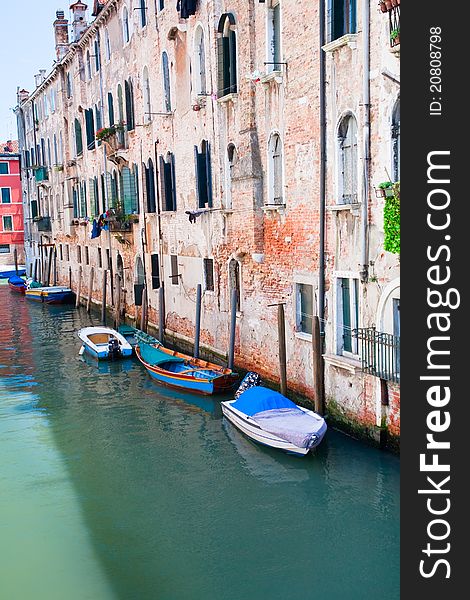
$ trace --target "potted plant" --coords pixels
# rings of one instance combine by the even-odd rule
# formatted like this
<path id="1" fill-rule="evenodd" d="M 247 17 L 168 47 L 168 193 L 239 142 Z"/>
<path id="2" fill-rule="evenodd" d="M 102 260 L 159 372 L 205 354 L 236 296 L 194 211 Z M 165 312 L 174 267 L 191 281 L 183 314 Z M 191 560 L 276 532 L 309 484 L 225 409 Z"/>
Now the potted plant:
<path id="1" fill-rule="evenodd" d="M 394 28 L 390 34 L 390 39 L 394 46 L 400 43 L 400 29 L 398 28 Z"/>
<path id="2" fill-rule="evenodd" d="M 394 195 L 394 191 L 393 188 L 394 184 L 390 181 L 386 181 L 379 184 L 378 188 L 376 188 L 376 195 L 378 198 L 383 197 L 390 197 Z"/>

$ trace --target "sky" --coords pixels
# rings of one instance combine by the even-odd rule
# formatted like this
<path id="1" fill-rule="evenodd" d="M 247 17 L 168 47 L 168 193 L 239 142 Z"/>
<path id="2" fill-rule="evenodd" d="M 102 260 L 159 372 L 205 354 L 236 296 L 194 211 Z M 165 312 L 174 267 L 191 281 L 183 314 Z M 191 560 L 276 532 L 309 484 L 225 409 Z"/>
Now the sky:
<path id="1" fill-rule="evenodd" d="M 0 32 L 2 64 L 0 75 L 0 142 L 17 139 L 16 117 L 11 109 L 16 106 L 16 97 L 17 87 L 24 88 L 31 92 L 35 89 L 34 76 L 41 69 L 51 70 L 55 56 L 54 32 L 52 25 L 57 10 L 63 9 L 68 16 L 71 0 L 0 0 Z M 87 3 L 90 7 L 92 2 Z"/>

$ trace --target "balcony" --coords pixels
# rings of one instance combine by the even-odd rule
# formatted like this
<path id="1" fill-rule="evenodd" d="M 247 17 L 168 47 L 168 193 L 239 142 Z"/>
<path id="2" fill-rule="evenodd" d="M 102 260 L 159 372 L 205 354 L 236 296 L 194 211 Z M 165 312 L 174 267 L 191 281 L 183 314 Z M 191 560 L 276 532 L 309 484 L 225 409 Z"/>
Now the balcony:
<path id="1" fill-rule="evenodd" d="M 400 337 L 391 334 L 379 332 L 373 327 L 369 328 L 363 328 L 354 330 L 352 335 L 358 339 L 358 351 L 361 358 L 361 362 L 362 372 L 367 373 L 380 378 L 384 380 L 396 383 L 400 383 Z"/>
<path id="2" fill-rule="evenodd" d="M 38 183 L 49 180 L 48 171 L 47 167 L 41 166 L 37 167 L 33 167 L 36 182 Z"/>
<path id="3" fill-rule="evenodd" d="M 397 51 L 400 44 L 400 0 L 380 0 L 379 5 L 381 12 L 386 13 L 389 19 L 390 48 Z"/>
<path id="4" fill-rule="evenodd" d="M 33 219 L 34 222 L 36 222 L 38 231 L 43 232 L 50 232 L 52 231 L 51 220 L 49 216 L 38 216 Z"/>

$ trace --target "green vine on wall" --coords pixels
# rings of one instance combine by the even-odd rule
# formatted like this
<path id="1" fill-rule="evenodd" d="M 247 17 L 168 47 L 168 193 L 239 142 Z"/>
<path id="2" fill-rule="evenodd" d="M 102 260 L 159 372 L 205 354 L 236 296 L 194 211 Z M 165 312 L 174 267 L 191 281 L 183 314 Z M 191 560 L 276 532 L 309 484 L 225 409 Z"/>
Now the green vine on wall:
<path id="1" fill-rule="evenodd" d="M 395 254 L 400 254 L 400 182 L 393 184 L 393 195 L 385 197 L 384 214 L 384 249 Z"/>

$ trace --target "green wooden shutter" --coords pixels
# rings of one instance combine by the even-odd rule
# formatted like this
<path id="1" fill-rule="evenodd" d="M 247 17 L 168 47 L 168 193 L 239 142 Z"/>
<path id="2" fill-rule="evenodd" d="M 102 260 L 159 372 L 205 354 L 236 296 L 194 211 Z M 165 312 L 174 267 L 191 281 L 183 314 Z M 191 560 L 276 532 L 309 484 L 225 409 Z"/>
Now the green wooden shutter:
<path id="1" fill-rule="evenodd" d="M 329 42 L 334 39 L 333 18 L 333 0 L 327 0 L 326 29 L 326 41 Z"/>
<path id="2" fill-rule="evenodd" d="M 160 286 L 159 263 L 159 258 L 158 254 L 153 254 L 151 255 L 152 285 L 152 289 L 158 289 Z"/>
<path id="3" fill-rule="evenodd" d="M 122 199 L 123 211 L 125 215 L 132 214 L 133 210 L 133 206 L 135 202 L 133 198 L 133 189 L 132 180 L 133 178 L 130 169 L 127 167 L 122 167 L 122 177 L 121 181 L 122 189 Z"/>
<path id="4" fill-rule="evenodd" d="M 236 40 L 236 32 L 231 30 L 228 37 L 229 47 L 229 93 L 237 93 L 237 63 Z"/>
<path id="5" fill-rule="evenodd" d="M 343 327 L 343 347 L 344 351 L 352 352 L 351 320 L 351 308 L 350 285 L 350 281 L 346 278 L 341 278 L 342 298 L 342 305 Z"/>
<path id="6" fill-rule="evenodd" d="M 132 211 L 135 215 L 139 213 L 139 189 L 138 168 L 135 164 L 133 168 L 132 181 L 132 186 L 133 190 L 132 199 L 133 200 L 132 207 Z"/>
<path id="7" fill-rule="evenodd" d="M 159 168 L 160 190 L 161 202 L 162 210 L 170 210 L 167 208 L 166 191 L 166 184 L 165 180 L 166 174 L 164 157 L 160 154 L 159 161 Z"/>
<path id="8" fill-rule="evenodd" d="M 165 196 L 165 200 L 166 210 L 171 211 L 173 210 L 172 183 L 171 180 L 171 162 L 164 162 L 164 174 Z"/>
<path id="9" fill-rule="evenodd" d="M 208 142 L 206 145 L 205 163 L 206 173 L 207 199 L 208 207 L 212 207 L 212 175 L 211 162 L 210 145 Z"/>
<path id="10" fill-rule="evenodd" d="M 109 125 L 110 127 L 114 125 L 114 107 L 113 96 L 111 92 L 108 92 L 108 107 Z"/>
<path id="11" fill-rule="evenodd" d="M 177 210 L 177 201 L 176 190 L 175 167 L 175 158 L 174 154 L 170 155 L 171 186 L 172 208 L 173 212 Z"/>
<path id="12" fill-rule="evenodd" d="M 81 125 L 78 119 L 75 119 L 75 133 L 76 149 L 77 155 L 81 155 L 83 152 L 83 147 L 82 130 Z"/>
<path id="13" fill-rule="evenodd" d="M 97 214 L 96 209 L 96 205 L 95 184 L 95 180 L 91 178 L 88 183 L 89 183 L 89 192 L 90 208 L 90 212 L 93 216 Z"/>
<path id="14" fill-rule="evenodd" d="M 199 161 L 199 155 L 198 148 L 195 144 L 194 148 L 195 172 L 195 188 L 197 204 L 198 208 L 200 205 L 200 192 L 199 171 L 199 167 L 198 169 Z"/>
<path id="15" fill-rule="evenodd" d="M 224 54 L 223 37 L 218 37 L 216 41 L 217 41 L 217 98 L 223 97 L 226 93 L 224 89 Z"/>

